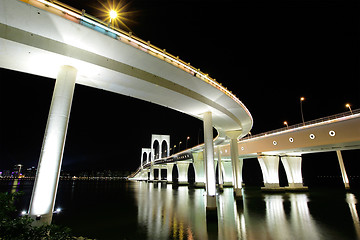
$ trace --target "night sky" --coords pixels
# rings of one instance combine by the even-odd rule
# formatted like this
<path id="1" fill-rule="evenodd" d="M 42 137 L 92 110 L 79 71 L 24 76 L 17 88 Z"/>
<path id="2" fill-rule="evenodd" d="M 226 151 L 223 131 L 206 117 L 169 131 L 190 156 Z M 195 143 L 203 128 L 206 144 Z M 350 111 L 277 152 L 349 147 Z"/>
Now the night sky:
<path id="1" fill-rule="evenodd" d="M 127 10 L 129 19 L 126 23 L 135 35 L 161 48 L 200 69 L 234 92 L 250 111 L 254 120 L 252 135 L 282 127 L 285 120 L 291 125 L 301 122 L 299 98 L 304 95 L 303 109 L 305 121 L 346 111 L 345 103 L 350 103 L 353 109 L 360 108 L 359 21 L 358 2 L 338 0 L 328 1 L 284 1 L 225 0 L 221 1 L 203 0 L 131 0 Z M 62 170 L 114 169 L 121 170 L 134 170 L 139 166 L 142 147 L 150 147 L 151 134 L 170 134 L 172 145 L 191 137 L 189 145 L 198 144 L 198 136 L 202 134 L 202 122 L 191 117 L 157 105 L 108 92 L 77 85 L 75 91 L 65 149 Z M 0 169 L 10 168 L 18 162 L 28 167 L 37 165 L 55 80 L 7 70 L 0 68 L 0 132 Z M 97 17 L 101 14 L 96 8 L 102 6 L 95 0 L 63 0 L 63 2 Z M 350 159 L 360 161 L 359 151 L 355 151 L 344 160 L 346 165 L 352 164 Z M 336 165 L 336 153 L 313 155 L 313 159 L 332 158 Z M 304 161 L 304 167 L 311 165 Z"/>

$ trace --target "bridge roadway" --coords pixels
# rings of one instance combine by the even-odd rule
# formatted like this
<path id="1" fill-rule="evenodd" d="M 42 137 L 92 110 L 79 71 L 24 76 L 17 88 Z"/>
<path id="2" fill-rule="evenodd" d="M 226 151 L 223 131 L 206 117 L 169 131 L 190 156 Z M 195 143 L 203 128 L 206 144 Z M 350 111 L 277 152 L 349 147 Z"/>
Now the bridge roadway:
<path id="1" fill-rule="evenodd" d="M 238 98 L 230 91 L 204 73 L 165 51 L 123 31 L 109 26 L 105 23 L 85 13 L 56 1 L 36 0 L 0 0 L 0 67 L 46 77 L 56 80 L 53 97 L 41 152 L 38 170 L 28 214 L 40 223 L 51 223 L 65 140 L 75 83 L 109 91 L 152 102 L 184 113 L 203 120 L 205 145 L 207 156 L 207 205 L 210 209 L 216 208 L 215 195 L 215 185 L 213 165 L 213 140 L 212 127 L 216 128 L 219 134 L 218 141 L 223 140 L 226 134 L 235 138 L 244 136 L 252 129 L 253 120 L 250 113 Z M 2 81 L 11 81 L 11 79 L 2 79 Z"/>
<path id="2" fill-rule="evenodd" d="M 252 136 L 248 136 L 237 142 L 238 160 L 240 169 L 236 171 L 233 170 L 231 150 L 230 144 L 225 142 L 217 146 L 214 153 L 215 166 L 223 173 L 218 176 L 221 185 L 232 185 L 237 178 L 242 182 L 242 160 L 248 158 L 257 158 L 259 162 L 263 175 L 264 183 L 265 187 L 262 189 L 274 191 L 283 190 L 279 185 L 278 170 L 280 159 L 285 169 L 289 185 L 288 189 L 295 190 L 304 190 L 301 168 L 302 155 L 315 152 L 336 151 L 338 156 L 339 163 L 345 187 L 350 188 L 349 183 L 341 154 L 341 150 L 345 150 L 360 149 L 360 109 L 351 112 L 347 112 L 330 116 L 268 132 Z M 172 171 L 175 165 L 179 173 L 179 182 L 183 184 L 187 183 L 187 173 L 190 164 L 193 164 L 195 173 L 195 184 L 199 186 L 204 185 L 204 178 L 202 145 L 199 145 L 168 157 L 157 159 L 146 158 L 146 162 L 142 159 L 140 167 L 131 177 L 140 180 L 154 179 L 154 169 L 167 169 L 167 181 L 172 182 Z"/>

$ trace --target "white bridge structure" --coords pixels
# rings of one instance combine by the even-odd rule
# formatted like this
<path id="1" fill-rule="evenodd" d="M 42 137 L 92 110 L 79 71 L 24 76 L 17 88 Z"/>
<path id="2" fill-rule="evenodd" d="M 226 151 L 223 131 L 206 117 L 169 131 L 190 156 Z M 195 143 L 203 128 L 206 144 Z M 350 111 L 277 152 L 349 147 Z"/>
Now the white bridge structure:
<path id="1" fill-rule="evenodd" d="M 51 223 L 70 112 L 75 85 L 80 84 L 137 98 L 170 108 L 203 120 L 204 124 L 204 152 L 203 157 L 208 209 L 216 209 L 216 192 L 214 162 L 213 127 L 220 133 L 215 142 L 220 144 L 228 135 L 235 144 L 237 139 L 247 135 L 254 123 L 250 113 L 238 98 L 230 91 L 198 69 L 161 49 L 126 32 L 112 27 L 108 24 L 74 8 L 53 0 L 0 0 L 0 67 L 46 77 L 56 80 L 34 186 L 28 214 L 36 220 L 34 224 Z M 1 81 L 12 81 L 2 77 Z M 231 150 L 236 154 L 236 149 Z"/>
<path id="2" fill-rule="evenodd" d="M 360 149 L 360 109 L 355 111 L 338 114 L 331 116 L 276 130 L 252 136 L 248 136 L 238 141 L 230 139 L 223 141 L 216 146 L 214 153 L 214 164 L 217 169 L 219 188 L 226 186 L 237 186 L 241 190 L 242 182 L 242 173 L 243 159 L 253 158 L 257 158 L 261 168 L 264 182 L 264 190 L 272 191 L 293 190 L 304 190 L 308 188 L 303 185 L 303 180 L 301 168 L 302 162 L 302 155 L 315 152 L 336 151 L 338 158 L 344 184 L 346 189 L 350 188 L 348 179 L 342 157 L 341 150 L 347 150 Z M 167 183 L 173 183 L 172 172 L 177 167 L 179 184 L 187 184 L 189 167 L 193 166 L 195 174 L 195 186 L 205 186 L 205 179 L 203 145 L 197 146 L 172 155 L 166 155 L 151 157 L 157 151 L 152 143 L 152 148 L 142 150 L 142 154 L 140 167 L 129 178 L 136 180 L 164 180 L 161 175 L 161 169 L 166 169 L 167 173 Z M 284 188 L 279 186 L 279 166 L 280 158 L 286 173 L 289 186 Z M 154 178 L 154 169 L 158 169 L 159 175 L 157 179 Z M 240 191 L 236 196 L 242 196 Z"/>

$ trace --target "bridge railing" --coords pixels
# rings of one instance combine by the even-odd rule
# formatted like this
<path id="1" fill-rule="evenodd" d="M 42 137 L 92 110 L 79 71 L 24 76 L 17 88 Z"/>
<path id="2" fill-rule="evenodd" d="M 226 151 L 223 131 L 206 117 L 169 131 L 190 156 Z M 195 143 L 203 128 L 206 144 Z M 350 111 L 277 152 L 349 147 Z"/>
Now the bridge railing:
<path id="1" fill-rule="evenodd" d="M 241 139 L 240 141 L 245 141 L 251 139 L 269 135 L 285 131 L 304 127 L 328 121 L 338 119 L 355 115 L 360 114 L 360 109 L 356 109 L 356 110 L 349 111 L 332 115 L 316 119 L 293 125 L 269 131 L 254 135 L 249 135 Z"/>

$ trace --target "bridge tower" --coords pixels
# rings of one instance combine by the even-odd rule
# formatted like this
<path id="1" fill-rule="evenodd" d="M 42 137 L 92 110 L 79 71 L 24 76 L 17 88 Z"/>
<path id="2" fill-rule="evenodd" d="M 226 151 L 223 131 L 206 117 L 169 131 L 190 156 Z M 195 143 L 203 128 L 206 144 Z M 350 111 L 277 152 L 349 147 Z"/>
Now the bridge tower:
<path id="1" fill-rule="evenodd" d="M 158 159 L 168 157 L 170 154 L 170 135 L 166 135 L 152 134 L 151 139 L 151 160 L 150 175 L 150 179 L 148 180 L 153 181 L 154 179 L 154 171 L 155 167 L 154 165 L 154 161 Z M 156 167 L 157 170 L 158 168 L 159 174 L 159 180 L 161 180 L 161 166 Z M 169 175 L 169 172 L 166 174 Z"/>
<path id="2" fill-rule="evenodd" d="M 141 165 L 141 172 L 139 181 L 140 180 L 148 180 L 147 172 L 149 171 L 144 171 L 143 166 L 144 165 L 150 163 L 151 159 L 151 148 L 142 148 L 141 151 L 141 156 L 140 161 L 141 159 L 140 167 Z"/>

